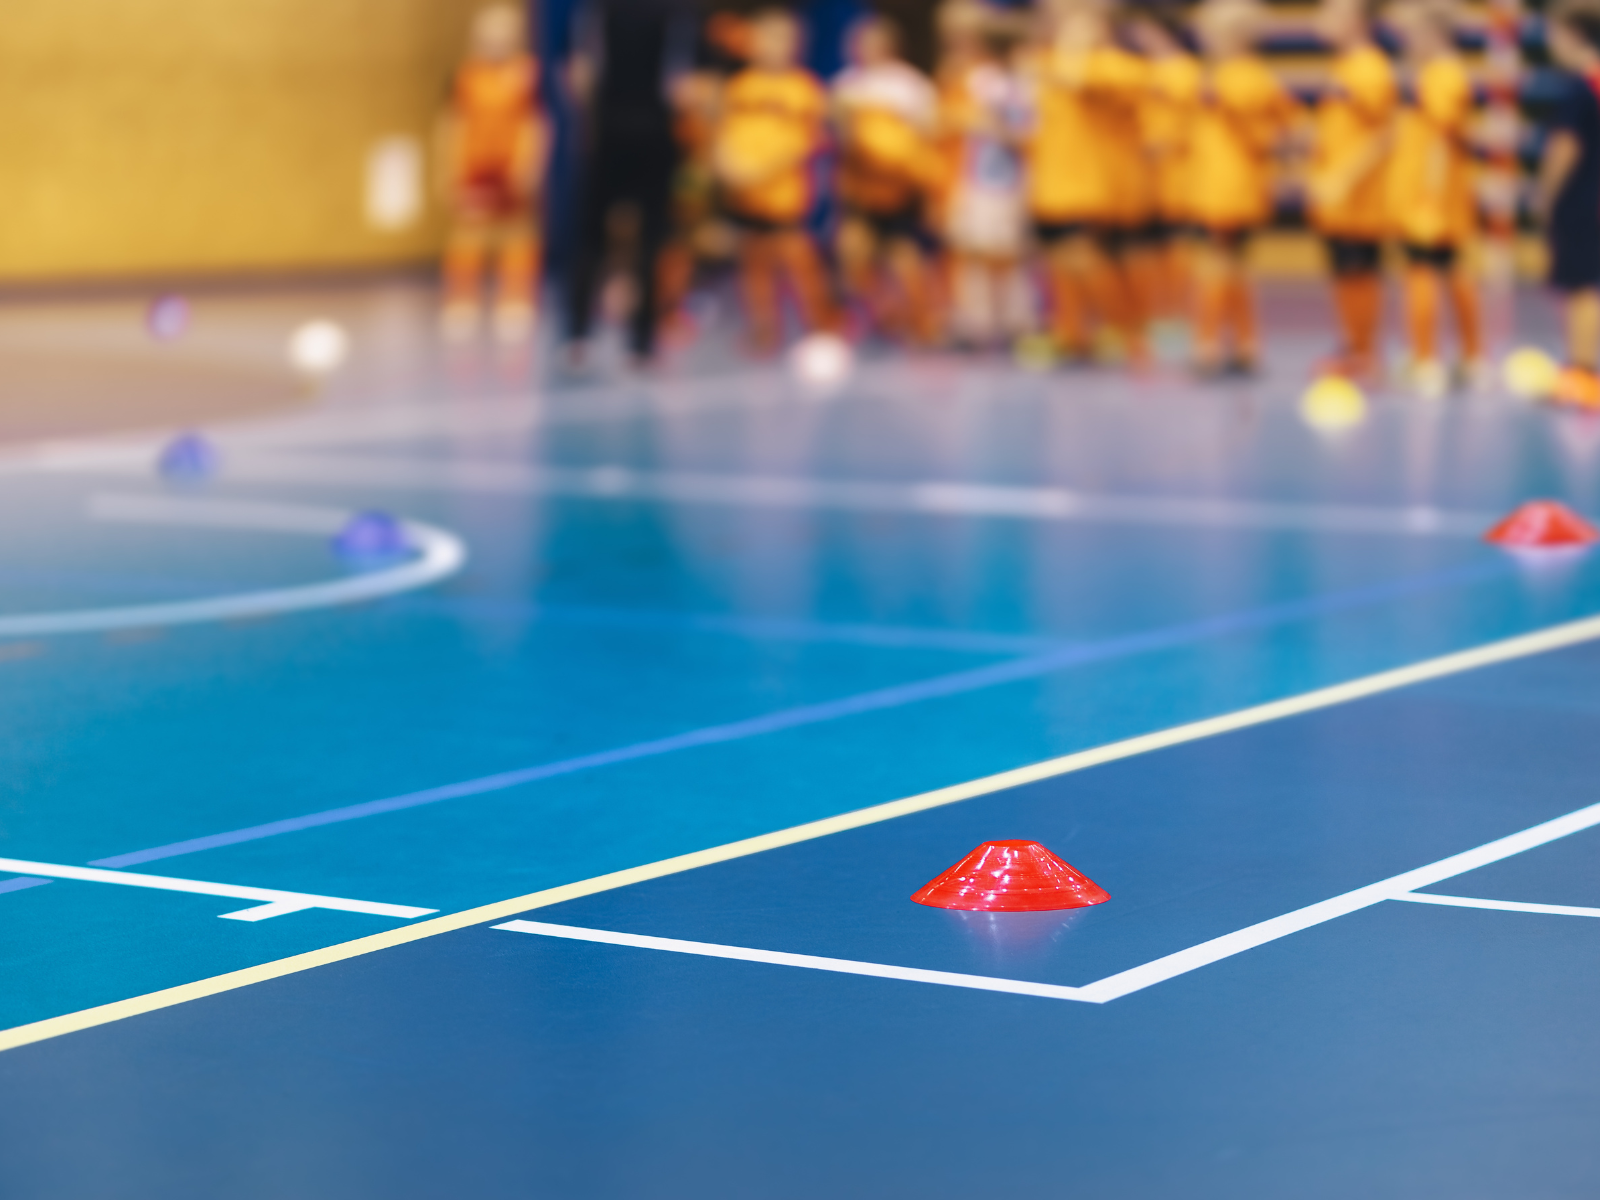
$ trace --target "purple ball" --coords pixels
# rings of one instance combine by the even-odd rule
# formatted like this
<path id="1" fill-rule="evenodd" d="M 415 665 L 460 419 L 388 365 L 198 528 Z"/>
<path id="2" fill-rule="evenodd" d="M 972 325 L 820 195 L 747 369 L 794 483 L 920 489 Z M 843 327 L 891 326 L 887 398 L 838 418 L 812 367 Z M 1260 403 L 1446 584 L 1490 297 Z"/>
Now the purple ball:
<path id="1" fill-rule="evenodd" d="M 188 302 L 180 295 L 166 295 L 157 298 L 149 306 L 146 312 L 146 326 L 149 333 L 155 340 L 168 341 L 177 339 L 187 330 L 190 319 L 190 308 Z"/>

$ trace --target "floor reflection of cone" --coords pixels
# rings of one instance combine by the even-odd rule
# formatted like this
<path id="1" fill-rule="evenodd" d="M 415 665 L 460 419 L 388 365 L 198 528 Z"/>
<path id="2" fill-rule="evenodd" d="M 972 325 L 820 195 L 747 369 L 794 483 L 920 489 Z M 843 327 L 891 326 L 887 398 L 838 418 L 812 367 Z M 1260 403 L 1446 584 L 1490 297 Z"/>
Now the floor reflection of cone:
<path id="1" fill-rule="evenodd" d="M 1099 904 L 1110 898 L 1102 888 L 1035 841 L 1015 840 L 986 842 L 912 895 L 912 901 L 932 907 L 975 911 L 1020 912 L 1078 908 Z"/>

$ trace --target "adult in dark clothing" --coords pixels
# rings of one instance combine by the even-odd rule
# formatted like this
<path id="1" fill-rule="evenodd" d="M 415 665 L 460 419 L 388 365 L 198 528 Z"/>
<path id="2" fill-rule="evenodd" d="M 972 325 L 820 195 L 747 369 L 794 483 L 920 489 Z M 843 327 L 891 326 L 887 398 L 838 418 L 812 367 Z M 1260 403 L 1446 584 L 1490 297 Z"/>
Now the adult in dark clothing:
<path id="1" fill-rule="evenodd" d="M 666 0 L 592 0 L 578 15 L 580 25 L 573 63 L 574 87 L 583 113 L 584 163 L 576 224 L 577 239 L 569 271 L 567 327 L 570 360 L 580 366 L 591 327 L 614 214 L 620 204 L 631 206 L 637 216 L 630 268 L 634 284 L 634 307 L 627 341 L 635 360 L 647 360 L 654 355 L 658 314 L 657 261 L 668 230 L 670 194 L 677 156 L 667 89 L 675 53 L 683 41 L 685 14 Z"/>
<path id="2" fill-rule="evenodd" d="M 1552 399 L 1600 409 L 1600 0 L 1569 0 L 1554 7 L 1547 16 L 1547 43 L 1553 59 L 1569 73 L 1549 131 L 1537 181 L 1535 205 L 1546 226 L 1549 247 L 1550 285 L 1565 295 L 1567 367 L 1556 380 Z"/>

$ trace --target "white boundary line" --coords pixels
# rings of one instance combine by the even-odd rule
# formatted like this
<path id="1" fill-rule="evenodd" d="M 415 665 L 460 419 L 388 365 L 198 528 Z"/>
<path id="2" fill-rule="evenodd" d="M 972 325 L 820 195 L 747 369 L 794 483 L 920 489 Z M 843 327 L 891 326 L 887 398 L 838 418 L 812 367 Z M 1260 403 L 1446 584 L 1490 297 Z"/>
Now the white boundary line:
<path id="1" fill-rule="evenodd" d="M 901 482 L 815 479 L 802 476 L 647 470 L 614 464 L 579 467 L 542 466 L 501 460 L 457 458 L 438 460 L 318 452 L 293 454 L 256 452 L 229 457 L 228 478 L 258 483 L 436 489 L 500 494 L 646 500 L 754 508 L 817 509 L 1057 521 L 1065 520 L 1170 526 L 1291 530 L 1408 536 L 1479 537 L 1496 520 L 1496 514 L 1418 506 L 1400 507 L 1244 500 L 1202 496 L 1161 496 L 1083 492 L 1063 488 L 932 480 Z M 128 462 L 122 470 L 147 469 Z"/>
<path id="2" fill-rule="evenodd" d="M 5 858 L 0 858 L 0 872 L 207 895 L 259 902 L 259 906 L 219 915 L 223 918 L 254 922 L 298 911 L 315 908 L 408 919 L 427 915 L 438 910 L 212 882 Z"/>
<path id="3" fill-rule="evenodd" d="M 1032 982 L 730 946 L 614 932 L 515 919 L 492 928 L 567 939 L 813 969 L 850 974 L 1061 999 L 1088 1000 L 1081 988 Z"/>
<path id="4" fill-rule="evenodd" d="M 1600 639 L 1600 617 L 1590 617 L 1272 702 L 898 800 L 451 913 L 340 944 L 1 1030 L 0 1051 L 90 1028 L 431 937 L 507 919 L 529 911 L 931 809 L 1150 752 L 1296 716 L 1435 679 Z"/>
<path id="5" fill-rule="evenodd" d="M 422 587 L 456 574 L 467 560 L 466 546 L 455 534 L 424 522 L 401 522 L 418 550 L 417 556 L 398 565 L 325 582 L 189 600 L 109 608 L 72 610 L 0 616 L 0 638 L 152 627 L 254 617 L 355 603 Z M 302 505 L 212 500 L 177 500 L 156 496 L 101 496 L 90 497 L 89 516 L 102 520 L 275 532 L 331 534 L 353 515 L 348 510 Z"/>
<path id="6" fill-rule="evenodd" d="M 1081 986 L 1063 986 L 678 940 L 520 920 L 498 924 L 494 928 L 538 935 L 903 980 L 1097 1003 L 1111 1001 L 1250 949 L 1390 899 L 1568 915 L 1600 916 L 1600 910 L 1412 894 L 1414 888 L 1428 886 L 1600 824 L 1600 802 L 1481 846 L 1245 928 Z"/>
<path id="7" fill-rule="evenodd" d="M 1600 918 L 1600 908 L 1596 908 L 1494 900 L 1414 892 L 1392 897 L 1396 900 L 1446 906 L 1526 913 Z"/>

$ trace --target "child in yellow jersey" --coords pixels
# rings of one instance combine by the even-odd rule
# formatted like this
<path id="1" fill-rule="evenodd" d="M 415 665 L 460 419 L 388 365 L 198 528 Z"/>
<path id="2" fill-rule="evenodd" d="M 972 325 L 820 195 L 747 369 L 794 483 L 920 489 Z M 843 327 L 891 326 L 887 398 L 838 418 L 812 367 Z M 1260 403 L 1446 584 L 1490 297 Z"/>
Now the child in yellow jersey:
<path id="1" fill-rule="evenodd" d="M 539 63 L 526 52 L 522 11 L 511 4 L 495 4 L 478 11 L 471 25 L 468 56 L 454 78 L 450 103 L 440 127 L 440 165 L 451 221 L 444 257 L 444 305 L 441 324 L 448 339 L 470 338 L 478 326 L 483 272 L 491 253 L 498 259 L 494 330 L 503 341 L 522 341 L 530 335 L 534 322 L 541 237 L 531 209 L 543 182 L 548 146 L 548 131 L 537 101 Z"/>
<path id="2" fill-rule="evenodd" d="M 1385 169 L 1392 147 L 1399 89 L 1389 59 L 1374 43 L 1365 0 L 1323 0 L 1317 22 L 1318 35 L 1337 50 L 1328 86 L 1316 107 L 1312 158 L 1308 182 L 1309 215 L 1327 247 L 1342 344 L 1330 369 L 1365 381 L 1376 377 L 1379 367 L 1377 340 L 1384 292 L 1381 265 L 1382 242 L 1389 229 Z"/>
<path id="3" fill-rule="evenodd" d="M 1472 81 L 1454 46 L 1453 9 L 1443 0 L 1407 0 L 1391 9 L 1388 20 L 1402 41 L 1409 87 L 1397 124 L 1394 150 L 1389 169 L 1389 204 L 1406 259 L 1404 294 L 1409 352 L 1406 379 L 1417 393 L 1436 398 L 1450 388 L 1450 377 L 1439 356 L 1437 344 L 1441 291 L 1447 292 L 1455 315 L 1463 376 L 1478 382 L 1488 376 L 1482 361 L 1482 336 L 1477 295 L 1461 257 L 1476 228 L 1471 158 L 1467 137 L 1474 104 Z"/>
<path id="4" fill-rule="evenodd" d="M 924 191 L 929 180 L 938 100 L 930 79 L 898 57 L 899 31 L 887 18 L 868 15 L 852 27 L 848 42 L 851 65 L 833 82 L 833 96 L 841 152 L 836 187 L 843 209 L 837 240 L 838 265 L 845 292 L 886 328 L 925 345 L 934 339 L 933 308 L 922 247 Z M 881 259 L 898 294 L 887 294 L 876 279 Z"/>
<path id="5" fill-rule="evenodd" d="M 1151 317 L 1188 319 L 1190 283 L 1187 236 L 1193 225 L 1193 205 L 1190 193 L 1189 144 L 1203 84 L 1203 69 L 1197 57 L 1190 53 L 1174 28 L 1157 13 L 1145 12 L 1135 17 L 1128 28 L 1132 44 L 1148 62 L 1147 85 L 1139 103 L 1139 132 L 1150 175 L 1153 194 L 1153 215 L 1148 227 L 1146 256 L 1132 260 L 1134 284 L 1144 293 L 1143 308 Z"/>
<path id="6" fill-rule="evenodd" d="M 810 72 L 796 65 L 802 35 L 796 18 L 786 10 L 768 9 L 753 16 L 749 29 L 750 66 L 736 74 L 724 88 L 721 114 L 712 149 L 712 164 L 722 192 L 725 214 L 742 232 L 739 258 L 746 309 L 754 345 L 763 352 L 776 349 L 781 335 L 780 278 L 789 282 L 807 332 L 828 328 L 832 321 L 827 285 L 817 250 L 804 224 L 812 206 L 811 161 L 821 147 L 828 99 L 822 85 Z"/>
<path id="7" fill-rule="evenodd" d="M 1251 0 L 1203 0 L 1196 22 L 1206 60 L 1205 80 L 1190 142 L 1190 176 L 1195 218 L 1204 238 L 1198 265 L 1195 367 L 1202 377 L 1254 374 L 1259 356 L 1258 337 L 1246 259 L 1249 238 L 1273 216 L 1273 155 L 1300 115 L 1297 101 L 1253 50 L 1260 16 Z"/>
<path id="8" fill-rule="evenodd" d="M 941 49 L 938 73 L 940 174 L 930 197 L 930 219 L 944 250 L 949 333 L 958 345 L 980 349 L 1026 332 L 1032 321 L 1031 295 L 1022 268 L 1025 234 L 1019 142 L 1024 132 L 1025 107 L 1017 73 L 998 51 L 993 14 L 971 0 L 952 0 L 940 7 L 938 18 Z"/>
<path id="9" fill-rule="evenodd" d="M 1040 57 L 1034 72 L 1034 128 L 1030 143 L 1028 199 L 1036 236 L 1043 248 L 1054 335 L 1060 351 L 1082 358 L 1090 351 L 1089 311 L 1119 336 L 1129 363 L 1142 366 L 1146 356 L 1143 319 L 1118 256 L 1127 230 L 1144 223 L 1151 199 L 1138 131 L 1137 108 L 1146 86 L 1146 63 L 1113 43 L 1107 12 L 1094 0 L 1081 0 L 1060 9 L 1051 46 Z"/>

